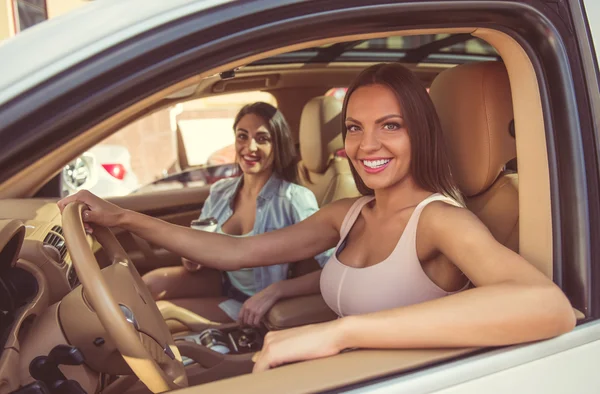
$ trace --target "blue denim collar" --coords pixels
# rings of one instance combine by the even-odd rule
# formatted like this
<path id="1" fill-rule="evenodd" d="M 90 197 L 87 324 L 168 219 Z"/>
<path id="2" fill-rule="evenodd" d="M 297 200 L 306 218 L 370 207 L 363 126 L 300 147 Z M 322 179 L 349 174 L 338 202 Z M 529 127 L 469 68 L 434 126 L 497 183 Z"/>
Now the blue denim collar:
<path id="1" fill-rule="evenodd" d="M 269 179 L 262 188 L 257 198 L 257 201 L 265 202 L 271 200 L 276 194 L 282 185 L 283 181 L 277 174 L 273 173 Z M 242 187 L 243 175 L 237 177 L 233 188 L 234 192 L 230 197 L 229 205 L 231 208 L 238 191 Z"/>

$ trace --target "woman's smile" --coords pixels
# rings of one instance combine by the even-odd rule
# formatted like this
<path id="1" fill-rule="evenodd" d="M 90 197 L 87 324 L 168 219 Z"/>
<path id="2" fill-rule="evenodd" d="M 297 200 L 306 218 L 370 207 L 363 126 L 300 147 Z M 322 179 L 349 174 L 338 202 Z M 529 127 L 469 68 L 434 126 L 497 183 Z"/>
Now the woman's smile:
<path id="1" fill-rule="evenodd" d="M 410 176 L 411 145 L 403 114 L 403 110 L 393 91 L 386 86 L 371 84 L 355 89 L 348 102 L 345 123 L 346 132 L 345 143 L 345 149 L 349 159 L 366 186 L 372 190 L 384 189 L 402 182 Z"/>
<path id="2" fill-rule="evenodd" d="M 250 113 L 242 117 L 236 125 L 236 143 L 237 159 L 242 171 L 246 174 L 257 174 L 265 171 L 269 172 L 272 171 L 274 156 L 273 149 L 272 138 L 265 122 L 260 116 Z"/>
<path id="3" fill-rule="evenodd" d="M 251 167 L 255 165 L 261 161 L 260 157 L 256 155 L 243 155 L 242 158 L 244 161 L 246 165 Z"/>
<path id="4" fill-rule="evenodd" d="M 391 158 L 369 158 L 365 159 L 359 159 L 365 171 L 370 174 L 375 174 L 384 171 L 389 165 L 392 160 Z"/>

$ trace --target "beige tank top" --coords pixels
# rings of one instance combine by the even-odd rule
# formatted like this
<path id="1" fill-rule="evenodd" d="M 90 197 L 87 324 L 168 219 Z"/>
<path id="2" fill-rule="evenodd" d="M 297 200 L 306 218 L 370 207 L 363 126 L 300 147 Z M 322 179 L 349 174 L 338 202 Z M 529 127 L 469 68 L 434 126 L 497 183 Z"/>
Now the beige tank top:
<path id="1" fill-rule="evenodd" d="M 416 251 L 416 232 L 420 215 L 425 206 L 434 201 L 443 201 L 451 205 L 460 206 L 456 201 L 440 194 L 433 194 L 417 205 L 408 222 L 405 229 L 392 253 L 380 263 L 364 268 L 349 267 L 340 262 L 337 257 L 345 245 L 347 235 L 357 219 L 363 207 L 374 199 L 373 195 L 360 198 L 354 203 L 345 217 L 340 232 L 340 240 L 333 254 L 323 269 L 320 281 L 320 286 L 323 298 L 330 308 L 340 316 L 363 314 L 415 304 L 438 298 L 455 293 L 443 290 L 432 281 L 423 270 Z"/>

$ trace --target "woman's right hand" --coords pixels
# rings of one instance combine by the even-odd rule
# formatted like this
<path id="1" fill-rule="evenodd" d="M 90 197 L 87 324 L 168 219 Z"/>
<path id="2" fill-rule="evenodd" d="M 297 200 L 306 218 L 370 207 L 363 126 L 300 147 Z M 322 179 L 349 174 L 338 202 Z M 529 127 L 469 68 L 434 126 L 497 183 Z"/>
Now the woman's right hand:
<path id="1" fill-rule="evenodd" d="M 120 225 L 126 210 L 100 198 L 86 190 L 82 190 L 57 202 L 59 208 L 62 213 L 66 206 L 73 202 L 80 202 L 84 204 L 89 208 L 83 212 L 83 222 L 92 223 L 107 227 L 115 227 Z M 91 228 L 87 225 L 86 228 L 90 233 Z"/>
<path id="2" fill-rule="evenodd" d="M 190 272 L 194 272 L 199 271 L 202 267 L 202 265 L 182 257 L 182 263 L 186 270 Z"/>

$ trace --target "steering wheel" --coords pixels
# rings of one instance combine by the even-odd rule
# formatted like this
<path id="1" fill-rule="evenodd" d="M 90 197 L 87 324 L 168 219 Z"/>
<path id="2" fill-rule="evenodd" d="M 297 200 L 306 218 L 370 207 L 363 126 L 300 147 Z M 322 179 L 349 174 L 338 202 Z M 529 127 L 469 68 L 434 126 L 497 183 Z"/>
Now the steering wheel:
<path id="1" fill-rule="evenodd" d="M 180 353 L 164 320 L 153 298 L 132 262 L 111 231 L 107 227 L 93 226 L 93 233 L 113 263 L 101 271 L 87 240 L 81 214 L 87 208 L 83 203 L 74 202 L 65 207 L 62 216 L 63 231 L 69 252 L 83 289 L 84 296 L 125 361 L 137 377 L 154 393 L 159 393 L 189 386 Z"/>

